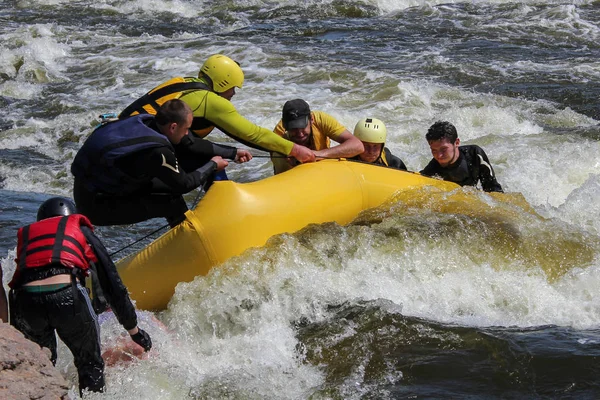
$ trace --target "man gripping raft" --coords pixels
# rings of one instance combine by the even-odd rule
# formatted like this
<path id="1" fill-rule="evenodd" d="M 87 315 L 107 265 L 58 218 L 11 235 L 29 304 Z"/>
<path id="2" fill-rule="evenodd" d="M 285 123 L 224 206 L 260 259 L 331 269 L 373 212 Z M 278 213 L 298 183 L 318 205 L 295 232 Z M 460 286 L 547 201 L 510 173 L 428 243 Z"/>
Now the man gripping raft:
<path id="1" fill-rule="evenodd" d="M 255 125 L 239 114 L 231 102 L 232 98 L 235 94 L 235 88 L 241 88 L 244 81 L 244 74 L 238 63 L 224 55 L 216 54 L 209 57 L 202 66 L 197 78 L 188 77 L 172 79 L 156 87 L 126 108 L 118 117 L 123 118 L 144 113 L 155 114 L 159 106 L 169 99 L 178 98 L 190 106 L 193 112 L 193 119 L 191 130 L 193 134 L 183 139 L 181 148 L 177 150 L 192 154 L 196 151 L 197 139 L 207 136 L 215 127 L 229 136 L 242 143 L 254 148 L 278 153 L 295 158 L 300 162 L 310 162 L 315 161 L 315 156 L 312 151 L 304 146 L 292 142 L 281 137 L 269 130 Z M 193 163 L 181 165 L 186 171 L 193 170 L 197 165 Z"/>
<path id="2" fill-rule="evenodd" d="M 290 140 L 296 144 L 305 146 L 312 150 L 314 155 L 317 159 L 324 158 L 347 158 L 355 156 L 363 152 L 364 147 L 360 140 L 354 136 L 340 123 L 333 116 L 321 111 L 311 111 L 309 104 L 300 98 L 285 102 L 282 111 L 282 118 L 273 130 L 277 135 Z M 297 164 L 294 159 L 278 157 L 272 153 L 271 157 L 274 168 L 274 174 L 278 174 L 291 169 Z M 330 140 L 337 142 L 338 146 L 330 147 Z"/>
<path id="3" fill-rule="evenodd" d="M 201 165 L 187 174 L 180 166 L 175 148 L 188 133 L 192 122 L 192 112 L 188 105 L 180 100 L 174 99 L 163 104 L 156 116 L 144 114 L 105 124 L 96 129 L 78 152 L 71 167 L 74 178 L 74 197 L 78 210 L 85 215 L 96 225 L 110 225 L 131 224 L 157 217 L 165 217 L 172 227 L 185 220 L 185 213 L 188 209 L 182 195 L 204 184 L 214 172 L 223 170 L 229 163 L 222 156 L 245 162 L 247 152 L 227 146 L 216 145 L 201 139 L 198 144 L 204 147 L 204 154 L 214 155 L 209 159 L 200 156 Z"/>
<path id="4" fill-rule="evenodd" d="M 467 145 L 461 146 L 457 131 L 454 125 L 446 121 L 436 121 L 429 129 L 426 136 L 433 158 L 420 173 L 426 176 L 438 176 L 447 181 L 451 181 L 463 186 L 476 186 L 480 183 L 482 189 L 486 192 L 503 192 L 502 186 L 498 182 L 488 157 L 482 148 L 476 145 Z"/>

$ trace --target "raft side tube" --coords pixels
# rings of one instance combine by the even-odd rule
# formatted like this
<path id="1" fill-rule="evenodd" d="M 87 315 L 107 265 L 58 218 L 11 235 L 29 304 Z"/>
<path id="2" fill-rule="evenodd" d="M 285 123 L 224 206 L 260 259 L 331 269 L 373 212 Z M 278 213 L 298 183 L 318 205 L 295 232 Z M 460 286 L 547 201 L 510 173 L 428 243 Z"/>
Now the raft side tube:
<path id="1" fill-rule="evenodd" d="M 230 181 L 215 182 L 195 209 L 186 213 L 187 220 L 162 236 L 138 253 L 119 262 L 118 267 L 122 278 L 138 308 L 149 310 L 165 309 L 179 282 L 188 282 L 198 275 L 205 275 L 214 267 L 252 247 L 263 246 L 271 236 L 287 232 L 293 233 L 312 223 L 336 222 L 342 225 L 349 223 L 363 210 L 379 206 L 399 190 L 428 185 L 451 191 L 459 186 L 455 184 L 422 176 L 418 174 L 351 161 L 325 160 L 320 162 L 300 165 L 287 172 L 250 183 L 237 183 Z"/>

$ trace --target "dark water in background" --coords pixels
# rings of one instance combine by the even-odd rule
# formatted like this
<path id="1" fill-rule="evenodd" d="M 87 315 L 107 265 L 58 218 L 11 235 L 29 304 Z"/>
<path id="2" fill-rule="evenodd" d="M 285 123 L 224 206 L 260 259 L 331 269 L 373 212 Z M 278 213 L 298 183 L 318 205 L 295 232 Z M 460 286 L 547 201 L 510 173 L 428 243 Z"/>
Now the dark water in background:
<path id="1" fill-rule="evenodd" d="M 600 2 L 488 2 L 450 3 L 411 1 L 208 2 L 190 1 L 24 1 L 0 1 L 0 254 L 5 271 L 14 255 L 17 227 L 33 221 L 39 203 L 51 195 L 71 195 L 70 161 L 99 113 L 120 110 L 155 85 L 177 75 L 194 75 L 207 55 L 223 51 L 241 63 L 247 81 L 232 101 L 242 114 L 265 128 L 276 125 L 283 102 L 300 96 L 352 129 L 357 120 L 368 115 L 383 119 L 388 127 L 388 145 L 413 171 L 422 168 L 430 158 L 423 136 L 431 122 L 443 118 L 456 124 L 463 143 L 476 143 L 485 148 L 506 191 L 521 194 L 540 216 L 496 203 L 485 194 L 474 194 L 498 215 L 477 214 L 434 197 L 398 198 L 392 208 L 373 211 L 347 227 L 324 225 L 275 239 L 269 245 L 228 262 L 220 271 L 180 287 L 168 311 L 155 315 L 173 331 L 165 334 L 149 317 L 141 321 L 154 338 L 158 355 L 125 368 L 108 368 L 108 392 L 91 398 L 371 399 L 388 398 L 598 398 L 599 319 L 600 145 Z M 133 226 L 98 230 L 113 252 L 164 225 L 160 219 Z M 269 177 L 271 166 L 259 156 L 250 163 L 230 168 L 229 178 L 242 182 Z M 76 382 L 67 351 L 63 349 L 59 366 L 72 383 Z M 121 332 L 115 322 L 103 323 L 103 341 L 109 342 Z M 228 137 L 212 134 L 210 139 L 229 143 Z"/>

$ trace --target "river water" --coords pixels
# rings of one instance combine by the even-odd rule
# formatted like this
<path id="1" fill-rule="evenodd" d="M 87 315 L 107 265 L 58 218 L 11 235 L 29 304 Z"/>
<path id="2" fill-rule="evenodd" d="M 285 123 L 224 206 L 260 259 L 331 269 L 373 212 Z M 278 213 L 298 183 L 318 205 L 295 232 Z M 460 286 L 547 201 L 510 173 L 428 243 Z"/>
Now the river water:
<path id="1" fill-rule="evenodd" d="M 273 238 L 265 247 L 246 252 L 206 276 L 180 286 L 166 311 L 141 314 L 141 326 L 151 332 L 156 348 L 147 360 L 107 367 L 107 393 L 88 396 L 95 399 L 278 399 L 547 398 L 597 399 L 600 395 L 600 173 L 600 3 L 596 1 L 472 1 L 468 2 L 365 0 L 242 1 L 124 0 L 1 0 L 0 7 L 0 253 L 6 284 L 13 268 L 17 227 L 33 221 L 39 203 L 53 194 L 71 196 L 70 162 L 100 113 L 120 111 L 134 99 L 170 77 L 195 75 L 205 58 L 214 53 L 224 53 L 239 61 L 247 77 L 243 89 L 232 99 L 237 109 L 250 120 L 269 129 L 276 125 L 284 101 L 301 97 L 315 109 L 329 112 L 351 130 L 359 119 L 370 115 L 384 120 L 388 128 L 388 147 L 414 171 L 423 168 L 431 157 L 423 135 L 435 120 L 449 120 L 457 126 L 462 143 L 484 147 L 511 202 L 498 202 L 488 194 L 461 189 L 449 197 L 399 195 L 380 208 L 368 211 L 348 226 L 326 224 Z M 163 226 L 164 220 L 153 220 L 133 226 L 97 230 L 112 252 Z M 263 152 L 252 150 L 257 157 L 248 164 L 229 166 L 230 179 L 241 182 L 254 181 L 271 175 L 271 165 Z M 109 346 L 123 332 L 112 318 L 102 318 L 102 340 Z M 58 366 L 74 386 L 77 382 L 68 351 L 62 346 Z M 476 212 L 460 203 L 461 196 L 473 197 L 485 212 Z M 232 144 L 232 140 L 216 132 L 211 140 Z"/>

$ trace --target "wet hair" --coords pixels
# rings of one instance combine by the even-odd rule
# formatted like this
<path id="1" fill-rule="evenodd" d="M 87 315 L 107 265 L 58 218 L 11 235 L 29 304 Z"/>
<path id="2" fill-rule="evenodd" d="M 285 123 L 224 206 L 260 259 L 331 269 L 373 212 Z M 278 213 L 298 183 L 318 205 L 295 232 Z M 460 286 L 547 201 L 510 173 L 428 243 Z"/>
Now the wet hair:
<path id="1" fill-rule="evenodd" d="M 446 121 L 437 121 L 429 128 L 427 132 L 425 137 L 428 142 L 434 141 L 445 139 L 450 143 L 454 143 L 458 137 L 457 131 L 454 125 Z"/>
<path id="2" fill-rule="evenodd" d="M 185 123 L 187 119 L 189 114 L 192 113 L 191 109 L 186 103 L 181 100 L 177 99 L 173 99 L 164 103 L 159 109 L 155 117 L 156 124 L 160 126 L 165 125 L 172 123 L 176 123 L 178 124 Z"/>

